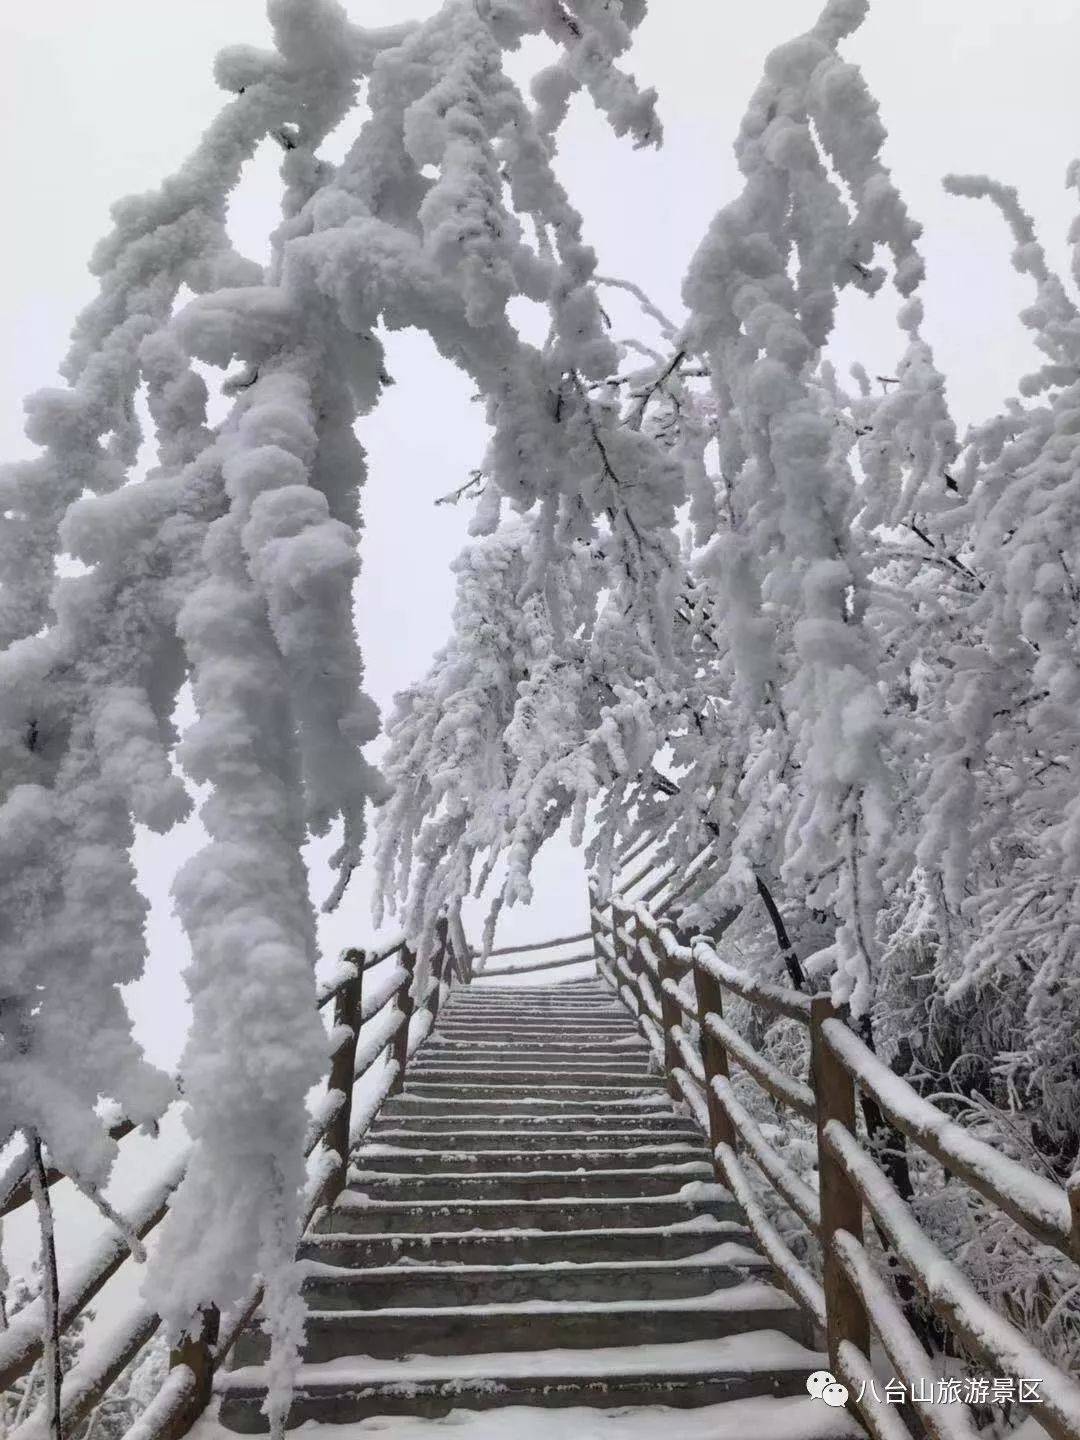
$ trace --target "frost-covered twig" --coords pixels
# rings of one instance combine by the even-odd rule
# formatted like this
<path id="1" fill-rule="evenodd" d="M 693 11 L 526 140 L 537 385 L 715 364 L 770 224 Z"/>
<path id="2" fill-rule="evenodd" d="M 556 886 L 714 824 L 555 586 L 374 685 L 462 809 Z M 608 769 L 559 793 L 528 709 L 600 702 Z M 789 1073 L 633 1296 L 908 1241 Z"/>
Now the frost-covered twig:
<path id="1" fill-rule="evenodd" d="M 39 1223 L 43 1308 L 43 1366 L 47 1425 L 52 1440 L 62 1440 L 62 1415 L 61 1404 L 62 1372 L 59 1323 L 59 1277 L 54 1230 L 54 1220 L 40 1138 L 35 1132 L 26 1131 L 26 1138 L 31 1156 L 30 1180 Z"/>

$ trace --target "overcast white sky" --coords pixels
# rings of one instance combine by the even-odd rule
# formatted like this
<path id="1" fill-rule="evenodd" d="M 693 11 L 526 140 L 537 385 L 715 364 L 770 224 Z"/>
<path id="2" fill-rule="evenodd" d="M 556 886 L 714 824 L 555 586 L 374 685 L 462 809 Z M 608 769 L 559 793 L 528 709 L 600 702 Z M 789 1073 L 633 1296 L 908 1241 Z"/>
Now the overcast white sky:
<path id="1" fill-rule="evenodd" d="M 0 17 L 0 105 L 6 174 L 0 259 L 0 455 L 25 454 L 20 403 L 25 392 L 54 381 L 72 318 L 94 292 L 85 264 L 93 243 L 109 228 L 108 206 L 117 197 L 154 186 L 180 163 L 224 99 L 211 80 L 211 57 L 224 44 L 266 40 L 263 0 L 54 0 L 48 4 L 6 4 Z M 948 170 L 983 170 L 1019 187 L 1055 263 L 1065 266 L 1065 232 L 1076 208 L 1064 188 L 1064 169 L 1077 150 L 1076 68 L 1080 57 L 1080 7 L 1072 0 L 875 0 L 870 20 L 847 52 L 863 65 L 890 132 L 888 156 L 913 212 L 926 226 L 928 334 L 951 381 L 951 396 L 962 421 L 995 408 L 1035 354 L 1015 318 L 1028 293 L 1009 268 L 1007 236 L 991 211 L 942 195 L 938 177 Z M 631 62 L 641 82 L 658 86 L 668 139 L 662 152 L 633 152 L 580 104 L 562 138 L 561 171 L 582 211 L 605 272 L 635 279 L 677 317 L 681 274 L 710 217 L 736 190 L 731 141 L 768 49 L 812 23 L 819 1 L 654 0 Z M 484 436 L 466 384 L 414 336 L 391 337 L 389 368 L 398 383 L 360 433 L 371 457 L 358 615 L 373 695 L 385 710 L 394 692 L 421 673 L 447 633 L 452 590 L 448 566 L 463 540 L 466 515 L 430 502 L 458 485 L 476 462 Z M 195 841 L 192 827 L 140 847 L 139 859 L 153 903 L 149 977 L 134 999 L 139 1027 L 156 1058 L 173 1064 L 182 1030 L 184 944 L 169 913 L 168 885 L 176 863 Z M 584 926 L 582 875 L 577 858 L 558 846 L 541 866 L 532 913 L 508 916 L 500 936 L 527 939 Z M 253 166 L 231 211 L 235 236 L 246 252 L 261 259 L 276 207 L 276 157 L 268 152 Z M 887 372 L 895 357 L 891 298 L 871 312 L 855 298 L 845 310 L 839 359 L 863 358 L 872 373 Z M 363 876 L 341 915 L 323 928 L 327 953 L 371 936 Z M 433 12 L 437 0 L 345 0 L 354 19 L 377 24 Z M 316 886 L 325 883 L 315 856 Z"/>

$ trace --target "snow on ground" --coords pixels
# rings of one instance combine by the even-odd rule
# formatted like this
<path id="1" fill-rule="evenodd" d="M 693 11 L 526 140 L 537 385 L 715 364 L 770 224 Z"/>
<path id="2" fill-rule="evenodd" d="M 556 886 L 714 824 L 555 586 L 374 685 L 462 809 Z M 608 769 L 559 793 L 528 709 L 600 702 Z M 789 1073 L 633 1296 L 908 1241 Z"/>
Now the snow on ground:
<path id="1" fill-rule="evenodd" d="M 311 1421 L 288 1434 L 308 1438 L 315 1432 L 332 1431 L 333 1440 L 354 1440 L 377 1435 L 389 1440 L 512 1440 L 660 1440 L 797 1440 L 855 1440 L 863 1434 L 848 1414 L 806 1397 L 779 1398 L 759 1397 L 686 1410 L 661 1407 L 586 1408 L 546 1409 L 514 1406 L 486 1411 L 456 1410 L 437 1420 L 385 1416 L 327 1428 Z M 232 1435 L 207 1417 L 192 1432 L 192 1440 L 224 1440 Z"/>

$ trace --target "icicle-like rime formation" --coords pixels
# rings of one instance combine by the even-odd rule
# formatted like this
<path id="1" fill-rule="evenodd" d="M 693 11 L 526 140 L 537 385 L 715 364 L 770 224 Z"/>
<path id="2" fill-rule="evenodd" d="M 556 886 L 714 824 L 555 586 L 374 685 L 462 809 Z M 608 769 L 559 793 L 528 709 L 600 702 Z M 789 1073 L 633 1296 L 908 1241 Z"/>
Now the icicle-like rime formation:
<path id="1" fill-rule="evenodd" d="M 271 1424 L 282 1427 L 303 1323 L 294 1253 L 304 1179 L 305 1094 L 326 1069 L 326 1039 L 313 1005 L 314 919 L 300 847 L 338 823 L 336 905 L 362 852 L 367 805 L 388 793 L 361 753 L 378 728 L 350 618 L 365 460 L 352 428 L 387 383 L 375 327 L 420 326 L 482 392 L 493 432 L 483 474 L 491 523 L 503 496 L 522 509 L 541 501 L 547 550 L 578 521 L 607 422 L 580 397 L 617 362 L 592 284 L 595 260 L 551 164 L 555 132 L 570 94 L 587 91 L 618 133 L 646 145 L 660 138 L 653 98 L 618 67 L 645 9 L 579 0 L 450 0 L 430 20 L 368 32 L 351 24 L 335 0 L 268 0 L 275 49 L 232 48 L 217 58 L 216 79 L 233 95 L 189 161 L 156 192 L 117 204 L 114 230 L 93 255 L 101 293 L 78 321 L 62 388 L 30 397 L 27 430 L 43 453 L 0 474 L 0 884 L 5 925 L 0 1021 L 0 1125 L 41 1135 L 52 1161 L 98 1195 L 115 1153 L 94 1106 L 106 1097 L 137 1123 L 153 1125 L 175 1093 L 134 1048 L 119 988 L 141 973 L 145 911 L 129 860 L 136 821 L 165 832 L 190 810 L 183 774 L 208 787 L 199 812 L 209 841 L 176 878 L 177 909 L 191 941 L 192 1028 L 181 1066 L 194 1152 L 146 1284 L 174 1335 L 208 1304 L 235 1307 L 260 1276 L 272 1346 Z M 284 203 L 267 271 L 235 253 L 225 232 L 226 205 L 243 167 L 266 137 L 281 146 Z M 554 42 L 554 62 L 538 81 L 536 111 L 503 72 L 502 51 L 541 33 Z M 339 168 L 319 158 L 321 143 L 352 109 L 365 78 L 370 118 Z M 521 342 L 506 313 L 518 295 L 549 306 L 553 331 L 544 352 Z M 220 370 L 231 410 L 221 425 L 208 424 L 209 391 L 196 363 Z M 136 478 L 141 391 L 153 423 L 156 464 Z M 172 718 L 182 684 L 190 680 L 198 717 L 177 750 Z M 57 577 L 56 556 L 69 552 L 82 573 Z M 438 906 L 416 908 L 419 931 L 434 925 Z M 537 564 L 520 585 L 546 586 Z"/>
<path id="2" fill-rule="evenodd" d="M 837 57 L 835 44 L 862 19 L 866 5 L 830 3 L 814 30 L 771 54 L 735 150 L 746 184 L 742 195 L 719 214 L 690 268 L 685 290 L 693 342 L 708 354 L 724 430 L 720 452 L 735 457 L 727 487 L 731 534 L 717 564 L 735 563 L 745 598 L 732 616 L 752 633 L 732 646 L 735 685 L 755 706 L 744 718 L 752 726 L 773 711 L 755 766 L 785 786 L 784 803 L 774 808 L 768 834 L 752 808 L 745 852 L 736 829 L 733 862 L 744 873 L 772 860 L 786 883 L 799 891 L 827 872 L 830 884 L 816 887 L 812 904 L 836 915 L 834 995 L 861 1014 L 870 1004 L 874 920 L 881 893 L 877 872 L 892 821 L 893 786 L 886 759 L 890 743 L 877 685 L 882 661 L 865 623 L 868 559 L 855 522 L 863 499 L 814 377 L 833 326 L 837 294 L 849 284 L 873 293 L 885 276 L 871 267 L 877 246 L 892 250 L 900 294 L 909 294 L 923 273 L 914 244 L 917 234 L 879 158 L 884 132 L 858 71 Z"/>

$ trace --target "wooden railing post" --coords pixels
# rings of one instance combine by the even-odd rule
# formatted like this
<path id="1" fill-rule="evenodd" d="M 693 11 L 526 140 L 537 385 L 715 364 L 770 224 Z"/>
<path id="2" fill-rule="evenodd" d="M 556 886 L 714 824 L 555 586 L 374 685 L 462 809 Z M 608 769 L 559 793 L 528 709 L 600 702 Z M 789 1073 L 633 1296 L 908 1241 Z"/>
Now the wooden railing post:
<path id="1" fill-rule="evenodd" d="M 723 999 L 722 986 L 696 959 L 692 962 L 699 1030 L 699 1043 L 705 1075 L 705 1085 L 710 1131 L 710 1150 L 715 1160 L 715 1152 L 718 1145 L 727 1144 L 737 1149 L 737 1137 L 735 1128 L 712 1083 L 715 1077 L 729 1078 L 729 1063 L 726 1049 L 721 1041 L 711 1033 L 706 1024 L 706 1015 L 713 1013 L 723 1018 Z M 681 936 L 677 936 L 678 941 L 683 944 Z"/>
<path id="2" fill-rule="evenodd" d="M 587 889 L 590 931 L 592 935 L 593 948 L 596 965 L 596 972 L 599 977 L 601 972 L 600 967 L 603 956 L 603 952 L 600 940 L 603 930 L 602 923 L 594 912 L 601 908 L 598 893 L 590 879 L 587 884 Z"/>
<path id="3" fill-rule="evenodd" d="M 665 990 L 665 981 L 670 978 L 674 981 L 677 977 L 665 947 L 658 938 L 656 949 L 658 960 L 658 979 L 664 1036 L 665 1077 L 668 1090 L 674 1099 L 681 1101 L 684 1097 L 673 1073 L 683 1062 L 675 1036 L 675 1028 L 681 1024 L 682 1014 L 677 1001 Z"/>
<path id="4" fill-rule="evenodd" d="M 625 974 L 620 978 L 618 959 L 623 960 L 635 983 L 630 985 L 631 993 L 635 993 L 638 987 L 636 983 L 640 965 L 636 947 L 625 938 L 625 933 L 629 928 L 632 918 L 631 912 L 612 903 L 612 916 L 613 942 L 616 960 L 615 969 L 617 984 L 628 983 Z M 640 994 L 635 994 L 635 999 L 641 1004 Z"/>
<path id="5" fill-rule="evenodd" d="M 836 1232 L 843 1229 L 861 1242 L 863 1235 L 863 1207 L 861 1195 L 824 1141 L 825 1126 L 834 1119 L 854 1134 L 856 1129 L 856 1093 L 853 1079 L 827 1043 L 822 1028 L 826 1020 L 837 1018 L 838 1013 L 828 996 L 817 996 L 811 1000 L 811 1042 L 812 1074 L 817 1110 L 817 1141 L 823 1275 L 830 1361 L 835 1373 L 839 1368 L 839 1348 L 842 1342 L 850 1342 L 866 1356 L 870 1354 L 870 1330 L 868 1318 L 860 1296 L 846 1274 L 836 1254 L 833 1239 Z"/>
<path id="6" fill-rule="evenodd" d="M 1071 1217 L 1071 1228 L 1070 1243 L 1072 1258 L 1080 1264 L 1080 1171 L 1077 1171 L 1068 1182 L 1067 1187 Z"/>
<path id="7" fill-rule="evenodd" d="M 214 1375 L 215 1353 L 220 1327 L 220 1315 L 216 1306 L 208 1306 L 201 1310 L 191 1332 L 182 1337 L 177 1346 L 169 1352 L 169 1369 L 185 1366 L 193 1373 L 194 1387 L 190 1405 L 175 1415 L 166 1429 L 158 1432 L 157 1440 L 176 1440 L 187 1433 L 196 1417 L 204 1411 L 211 1401 Z"/>
<path id="8" fill-rule="evenodd" d="M 349 1161 L 352 1096 L 355 1078 L 355 1061 L 359 1029 L 362 1018 L 363 968 L 366 953 L 359 950 L 349 950 L 344 958 L 356 967 L 356 975 L 342 984 L 335 995 L 333 1022 L 335 1031 L 345 1027 L 349 1034 L 333 1053 L 327 1089 L 343 1093 L 343 1102 L 328 1125 L 324 1145 L 338 1156 L 338 1162 L 325 1187 L 323 1203 L 332 1204 L 345 1186 Z"/>
<path id="9" fill-rule="evenodd" d="M 436 929 L 438 940 L 438 946 L 432 968 L 434 983 L 426 1005 L 432 1016 L 432 1027 L 437 1020 L 441 1004 L 442 987 L 445 976 L 452 965 L 452 955 L 449 937 L 448 919 L 444 918 L 437 922 Z"/>
<path id="10" fill-rule="evenodd" d="M 614 967 L 617 980 L 619 976 L 618 960 L 628 960 L 626 940 L 621 936 L 628 918 L 628 913 L 612 902 L 611 911 L 612 939 L 615 963 Z"/>
<path id="11" fill-rule="evenodd" d="M 393 1095 L 400 1093 L 404 1086 L 408 1056 L 409 1030 L 415 1008 L 415 998 L 413 991 L 416 975 L 416 954 L 407 944 L 402 951 L 403 961 L 407 972 L 405 981 L 397 992 L 397 1005 L 404 1019 L 393 1039 L 392 1058 L 397 1064 L 397 1073 L 388 1094 Z"/>

